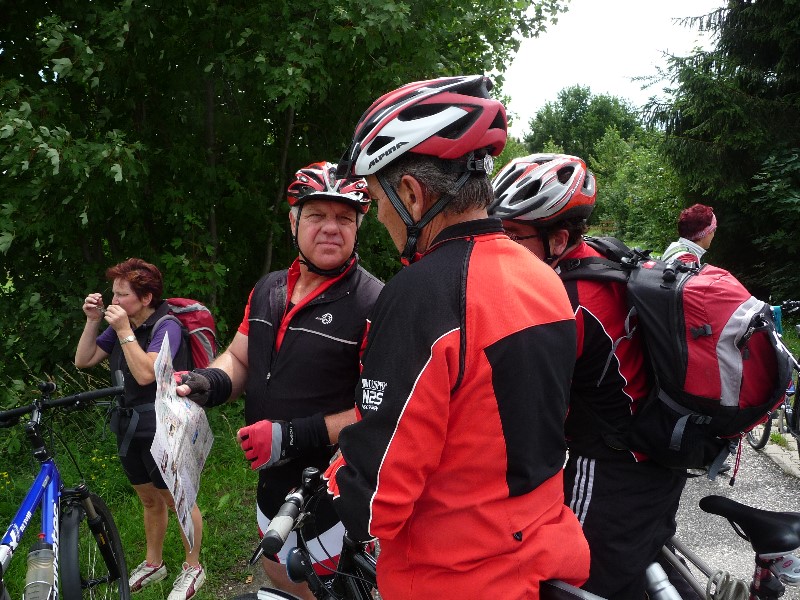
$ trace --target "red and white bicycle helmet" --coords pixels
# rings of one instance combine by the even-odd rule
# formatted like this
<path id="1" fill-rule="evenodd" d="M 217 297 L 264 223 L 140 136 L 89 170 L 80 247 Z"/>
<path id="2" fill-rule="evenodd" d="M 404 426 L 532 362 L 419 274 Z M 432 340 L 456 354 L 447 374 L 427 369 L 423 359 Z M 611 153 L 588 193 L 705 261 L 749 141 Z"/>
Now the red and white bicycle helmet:
<path id="1" fill-rule="evenodd" d="M 347 176 L 365 176 L 375 173 L 407 152 L 432 156 L 445 160 L 461 161 L 472 152 L 478 152 L 477 158 L 482 161 L 485 155 L 497 156 L 504 148 L 507 137 L 507 123 L 505 109 L 500 102 L 489 97 L 492 84 L 488 78 L 481 75 L 450 77 L 410 83 L 382 96 L 369 107 L 357 124 L 351 146 L 339 162 L 339 178 Z M 475 169 L 491 172 L 491 159 L 487 159 L 486 168 Z"/>
<path id="2" fill-rule="evenodd" d="M 595 176 L 587 169 L 583 160 L 574 156 L 559 154 L 534 154 L 529 156 L 512 160 L 496 175 L 492 182 L 496 199 L 488 210 L 490 214 L 505 220 L 531 221 L 543 226 L 567 219 L 588 218 L 593 210 L 596 198 Z"/>
<path id="3" fill-rule="evenodd" d="M 336 174 L 337 166 L 329 162 L 317 162 L 302 168 L 297 171 L 287 190 L 287 199 L 290 206 L 298 206 L 310 200 L 328 200 L 340 202 L 352 206 L 362 215 L 368 212 L 371 201 L 366 182 L 363 178 L 337 179 Z"/>

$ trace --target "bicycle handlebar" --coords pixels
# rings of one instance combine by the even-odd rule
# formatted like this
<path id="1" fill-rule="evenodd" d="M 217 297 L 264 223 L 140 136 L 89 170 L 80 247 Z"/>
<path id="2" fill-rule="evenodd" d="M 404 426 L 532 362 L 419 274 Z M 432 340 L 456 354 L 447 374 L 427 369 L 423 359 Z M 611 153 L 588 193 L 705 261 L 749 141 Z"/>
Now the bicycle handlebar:
<path id="1" fill-rule="evenodd" d="M 786 300 L 781 302 L 780 306 L 782 311 L 788 314 L 790 314 L 796 311 L 800 310 L 800 300 Z"/>
<path id="2" fill-rule="evenodd" d="M 87 402 L 101 398 L 119 395 L 124 392 L 124 385 L 119 385 L 111 387 L 85 391 L 55 399 L 46 399 L 39 402 L 3 411 L 0 411 L 0 426 L 7 426 L 13 424 L 19 417 L 32 412 L 37 408 L 42 409 L 77 404 L 81 402 Z M 51 386 L 47 386 L 44 391 L 49 394 Z M 55 384 L 53 384 L 51 389 L 55 390 Z M 47 385 L 53 382 L 46 382 Z"/>
<path id="3" fill-rule="evenodd" d="M 286 496 L 285 501 L 271 521 L 259 544 L 250 560 L 250 564 L 254 565 L 263 554 L 275 555 L 280 551 L 292 530 L 298 526 L 302 520 L 305 508 L 311 498 L 320 491 L 320 470 L 310 467 L 303 471 L 301 487 L 294 490 Z"/>

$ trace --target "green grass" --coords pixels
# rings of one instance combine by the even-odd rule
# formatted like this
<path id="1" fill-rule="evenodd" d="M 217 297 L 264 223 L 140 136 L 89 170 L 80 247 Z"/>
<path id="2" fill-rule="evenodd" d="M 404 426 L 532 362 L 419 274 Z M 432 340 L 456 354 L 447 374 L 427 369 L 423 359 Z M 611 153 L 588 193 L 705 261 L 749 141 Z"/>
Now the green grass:
<path id="1" fill-rule="evenodd" d="M 195 597 L 199 600 L 208 600 L 226 595 L 220 589 L 229 582 L 244 582 L 249 572 L 247 561 L 258 541 L 255 513 L 255 494 L 257 475 L 251 470 L 235 440 L 235 433 L 243 423 L 243 401 L 211 410 L 208 415 L 216 439 L 202 475 L 198 504 L 204 517 L 204 532 L 200 559 L 207 571 L 207 584 Z M 53 424 L 60 436 L 66 438 L 90 488 L 106 501 L 119 528 L 129 568 L 133 568 L 144 559 L 145 549 L 141 503 L 125 477 L 117 458 L 114 437 L 104 424 L 103 410 L 96 409 L 67 413 L 57 417 Z M 23 444 L 19 452 L 12 455 L 4 451 L 0 471 L 0 511 L 3 529 L 8 524 L 38 470 L 37 464 L 30 456 L 30 450 Z M 185 558 L 177 521 L 172 514 L 165 542 L 164 557 L 169 569 L 168 578 L 136 595 L 143 600 L 166 598 Z M 12 598 L 20 598 L 24 584 L 27 551 L 38 533 L 38 513 L 23 539 L 4 579 Z M 47 443 L 58 452 L 56 459 L 65 485 L 72 486 L 81 479 L 59 442 Z M 22 424 L 14 428 L 22 430 Z"/>
<path id="2" fill-rule="evenodd" d="M 773 431 L 770 434 L 770 441 L 784 448 L 788 448 L 788 443 L 784 436 L 780 433 Z"/>

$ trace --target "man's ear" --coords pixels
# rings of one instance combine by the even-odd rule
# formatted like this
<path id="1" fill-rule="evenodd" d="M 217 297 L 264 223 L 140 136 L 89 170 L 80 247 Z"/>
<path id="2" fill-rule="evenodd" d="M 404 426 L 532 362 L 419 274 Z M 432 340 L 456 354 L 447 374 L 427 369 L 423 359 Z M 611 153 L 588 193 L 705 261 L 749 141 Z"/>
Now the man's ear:
<path id="1" fill-rule="evenodd" d="M 421 220 L 423 216 L 427 211 L 431 203 L 426 190 L 417 179 L 411 175 L 407 174 L 402 176 L 397 191 L 399 196 L 415 223 Z"/>
<path id="2" fill-rule="evenodd" d="M 565 229 L 557 229 L 551 231 L 549 235 L 550 248 L 552 256 L 560 256 L 564 253 L 568 246 L 569 236 L 569 232 Z"/>

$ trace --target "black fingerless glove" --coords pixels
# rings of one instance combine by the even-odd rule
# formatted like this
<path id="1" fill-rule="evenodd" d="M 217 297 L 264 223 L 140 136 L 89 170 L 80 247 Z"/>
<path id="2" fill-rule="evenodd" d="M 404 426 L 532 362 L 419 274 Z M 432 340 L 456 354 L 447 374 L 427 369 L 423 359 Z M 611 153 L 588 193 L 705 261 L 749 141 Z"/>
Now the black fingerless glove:
<path id="1" fill-rule="evenodd" d="M 194 370 L 182 375 L 181 383 L 189 386 L 191 391 L 187 398 L 201 406 L 208 408 L 225 403 L 230 397 L 232 390 L 232 381 L 224 370 L 217 368 L 205 368 Z"/>
<path id="2" fill-rule="evenodd" d="M 308 417 L 302 417 L 293 419 L 287 423 L 282 423 L 284 430 L 283 446 L 286 458 L 293 458 L 301 453 L 331 445 L 323 413 L 318 413 Z"/>

